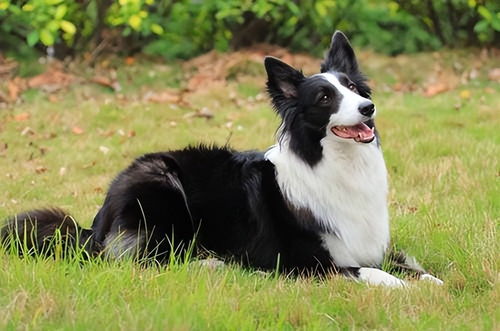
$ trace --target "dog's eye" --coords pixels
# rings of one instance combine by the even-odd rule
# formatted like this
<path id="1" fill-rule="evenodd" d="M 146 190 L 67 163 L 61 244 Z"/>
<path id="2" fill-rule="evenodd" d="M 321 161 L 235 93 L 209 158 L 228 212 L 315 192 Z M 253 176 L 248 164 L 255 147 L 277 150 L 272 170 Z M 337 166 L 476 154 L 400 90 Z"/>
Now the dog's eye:
<path id="1" fill-rule="evenodd" d="M 318 103 L 320 104 L 324 104 L 322 105 L 330 103 L 331 97 L 325 94 L 320 97 Z"/>
<path id="2" fill-rule="evenodd" d="M 352 91 L 357 93 L 358 90 L 357 89 L 356 85 L 353 83 L 349 83 L 348 86 L 348 88 Z"/>

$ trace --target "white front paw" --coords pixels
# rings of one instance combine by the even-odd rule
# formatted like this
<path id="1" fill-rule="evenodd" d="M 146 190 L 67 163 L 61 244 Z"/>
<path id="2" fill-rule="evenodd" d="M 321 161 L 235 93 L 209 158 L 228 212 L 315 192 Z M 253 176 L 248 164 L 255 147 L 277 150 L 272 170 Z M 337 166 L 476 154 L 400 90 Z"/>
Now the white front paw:
<path id="1" fill-rule="evenodd" d="M 422 274 L 419 279 L 419 280 L 423 280 L 430 281 L 438 285 L 443 285 L 444 283 L 444 282 L 436 277 L 433 276 L 429 274 Z"/>
<path id="2" fill-rule="evenodd" d="M 359 274 L 358 279 L 367 283 L 371 285 L 381 285 L 391 287 L 405 287 L 407 284 L 402 280 L 390 274 L 379 269 L 371 268 L 359 268 Z"/>

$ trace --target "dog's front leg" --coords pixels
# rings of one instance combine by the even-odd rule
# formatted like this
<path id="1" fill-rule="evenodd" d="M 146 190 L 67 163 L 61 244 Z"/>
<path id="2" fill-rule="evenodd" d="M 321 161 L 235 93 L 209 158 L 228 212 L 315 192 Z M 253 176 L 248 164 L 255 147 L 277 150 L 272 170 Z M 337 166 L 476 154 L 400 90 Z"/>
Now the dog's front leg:
<path id="1" fill-rule="evenodd" d="M 407 286 L 406 282 L 382 270 L 376 268 L 362 267 L 352 267 L 348 268 L 342 268 L 339 270 L 341 274 L 347 277 L 356 281 L 362 282 L 366 283 L 370 285 L 381 286 L 394 287 L 398 287 L 398 288 Z"/>

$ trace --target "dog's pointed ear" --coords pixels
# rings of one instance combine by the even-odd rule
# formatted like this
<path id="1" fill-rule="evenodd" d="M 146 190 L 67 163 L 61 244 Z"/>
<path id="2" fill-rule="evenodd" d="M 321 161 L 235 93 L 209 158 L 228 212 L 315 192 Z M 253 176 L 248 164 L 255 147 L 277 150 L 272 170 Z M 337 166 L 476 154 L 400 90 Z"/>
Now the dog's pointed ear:
<path id="1" fill-rule="evenodd" d="M 325 57 L 324 61 L 321 65 L 321 73 L 326 72 L 332 70 L 342 72 L 344 72 L 348 74 L 358 72 L 358 66 L 356 58 L 354 51 L 349 42 L 345 34 L 340 31 L 337 31 L 333 34 L 331 43 L 330 48 Z"/>
<path id="2" fill-rule="evenodd" d="M 304 74 L 276 58 L 267 56 L 264 62 L 266 71 L 268 76 L 267 87 L 268 91 L 274 102 L 278 98 L 292 99 L 297 97 L 299 84 L 305 79 Z"/>

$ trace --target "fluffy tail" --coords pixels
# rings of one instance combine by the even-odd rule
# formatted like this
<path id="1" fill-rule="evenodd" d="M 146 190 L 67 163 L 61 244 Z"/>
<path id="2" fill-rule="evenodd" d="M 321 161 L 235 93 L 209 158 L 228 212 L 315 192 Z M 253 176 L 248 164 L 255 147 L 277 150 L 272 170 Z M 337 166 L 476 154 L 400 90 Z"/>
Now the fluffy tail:
<path id="1" fill-rule="evenodd" d="M 0 230 L 0 243 L 5 247 L 7 251 L 12 251 L 22 255 L 42 255 L 47 256 L 58 255 L 62 255 L 66 256 L 72 252 L 82 252 L 86 257 L 95 255 L 99 250 L 93 239 L 93 234 L 92 230 L 82 229 L 74 219 L 61 209 L 41 209 L 21 213 L 15 216 L 8 218 L 5 224 Z"/>

